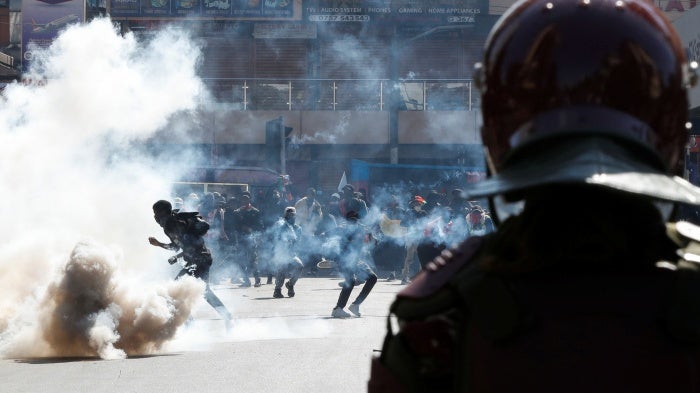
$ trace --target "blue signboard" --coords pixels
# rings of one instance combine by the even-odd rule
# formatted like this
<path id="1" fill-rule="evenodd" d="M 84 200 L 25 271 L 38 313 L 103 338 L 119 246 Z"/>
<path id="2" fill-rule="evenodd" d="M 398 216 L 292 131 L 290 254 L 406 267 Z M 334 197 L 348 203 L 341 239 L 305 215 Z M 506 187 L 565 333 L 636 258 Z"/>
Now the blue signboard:
<path id="1" fill-rule="evenodd" d="M 450 25 L 451 24 L 473 24 L 481 14 L 488 14 L 488 0 L 482 0 L 342 0 L 305 0 L 304 5 L 304 19 L 311 22 L 333 23 L 354 22 L 372 22 L 383 21 L 429 23 Z"/>
<path id="2" fill-rule="evenodd" d="M 220 19 L 258 20 L 301 20 L 301 0 L 109 0 L 110 7 L 109 12 L 111 17 L 116 20 L 129 17 L 158 18 L 203 17 L 214 17 Z"/>

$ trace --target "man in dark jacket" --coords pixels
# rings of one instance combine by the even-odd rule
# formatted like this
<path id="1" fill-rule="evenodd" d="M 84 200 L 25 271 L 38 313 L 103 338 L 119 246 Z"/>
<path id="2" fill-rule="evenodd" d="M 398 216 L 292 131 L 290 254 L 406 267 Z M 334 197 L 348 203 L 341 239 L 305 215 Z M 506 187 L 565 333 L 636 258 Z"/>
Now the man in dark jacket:
<path id="1" fill-rule="evenodd" d="M 231 216 L 233 232 L 238 251 L 239 262 L 243 275 L 243 287 L 250 287 L 251 283 L 250 278 L 251 274 L 255 281 L 254 286 L 258 288 L 261 284 L 260 274 L 258 266 L 258 249 L 259 243 L 262 239 L 263 224 L 261 212 L 251 204 L 251 196 L 249 192 L 245 191 L 240 195 L 240 207 L 235 210 Z"/>
<path id="2" fill-rule="evenodd" d="M 214 294 L 209 285 L 209 271 L 212 264 L 212 259 L 210 251 L 206 246 L 203 237 L 209 229 L 209 224 L 200 217 L 197 212 L 184 212 L 174 211 L 170 202 L 165 200 L 159 200 L 153 205 L 154 219 L 163 229 L 166 235 L 170 239 L 170 243 L 163 243 L 152 237 L 148 238 L 149 244 L 173 251 L 183 250 L 178 254 L 168 259 L 169 264 L 175 264 L 180 256 L 185 260 L 185 266 L 178 274 L 175 279 L 188 275 L 198 278 L 205 282 L 205 299 L 221 316 L 224 320 L 228 331 L 231 326 L 231 315 L 220 299 Z"/>
<path id="3" fill-rule="evenodd" d="M 347 184 L 342 188 L 342 198 L 339 202 L 338 206 L 341 218 L 345 218 L 349 212 L 355 212 L 360 220 L 364 219 L 368 213 L 368 209 L 365 201 L 359 198 L 355 195 L 354 186 Z"/>

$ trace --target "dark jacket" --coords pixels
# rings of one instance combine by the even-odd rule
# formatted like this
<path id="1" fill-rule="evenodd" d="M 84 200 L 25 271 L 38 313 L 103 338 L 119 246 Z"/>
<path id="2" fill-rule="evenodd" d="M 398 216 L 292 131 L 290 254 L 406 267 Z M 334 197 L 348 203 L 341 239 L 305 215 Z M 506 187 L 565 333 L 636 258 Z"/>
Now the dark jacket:
<path id="1" fill-rule="evenodd" d="M 262 232 L 263 228 L 262 214 L 261 214 L 260 210 L 251 205 L 240 207 L 233 211 L 231 218 L 232 220 L 232 229 L 237 243 L 248 241 L 254 236 Z"/>
<path id="2" fill-rule="evenodd" d="M 163 228 L 166 235 L 172 241 L 167 247 L 174 251 L 182 250 L 183 259 L 189 264 L 194 264 L 202 267 L 211 265 L 212 261 L 211 255 L 209 250 L 206 246 L 203 237 L 207 232 L 209 228 L 209 224 L 201 218 L 197 212 L 181 212 L 174 210 L 172 215 L 168 218 Z"/>

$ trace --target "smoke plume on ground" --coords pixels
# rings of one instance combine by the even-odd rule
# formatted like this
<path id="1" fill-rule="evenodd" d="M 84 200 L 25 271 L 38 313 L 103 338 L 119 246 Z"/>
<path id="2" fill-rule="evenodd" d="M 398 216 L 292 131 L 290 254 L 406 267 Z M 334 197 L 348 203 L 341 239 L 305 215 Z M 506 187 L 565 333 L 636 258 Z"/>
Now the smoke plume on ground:
<path id="1" fill-rule="evenodd" d="M 167 252 L 148 245 L 147 236 L 164 237 L 152 217 L 151 205 L 157 200 L 169 198 L 169 184 L 178 173 L 178 167 L 163 168 L 132 154 L 129 145 L 142 142 L 165 125 L 174 114 L 194 110 L 204 87 L 194 73 L 200 50 L 186 34 L 173 30 L 162 31 L 147 42 L 140 42 L 130 35 L 120 36 L 107 19 L 67 28 L 47 50 L 37 52 L 27 75 L 34 83 L 9 85 L 0 96 L 0 153 L 4 163 L 0 168 L 0 188 L 3 192 L 0 214 L 6 222 L 0 228 L 0 357 L 68 356 L 95 356 L 113 358 L 156 351 L 175 334 L 202 295 L 204 284 L 193 279 L 172 280 L 173 270 L 165 261 Z"/>

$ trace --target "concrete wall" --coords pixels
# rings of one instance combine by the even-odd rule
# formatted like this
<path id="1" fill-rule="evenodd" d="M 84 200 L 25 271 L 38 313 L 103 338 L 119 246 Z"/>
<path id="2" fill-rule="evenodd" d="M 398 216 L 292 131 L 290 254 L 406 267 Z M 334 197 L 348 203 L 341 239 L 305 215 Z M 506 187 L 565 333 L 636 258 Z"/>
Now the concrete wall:
<path id="1" fill-rule="evenodd" d="M 481 122 L 480 111 L 408 111 L 399 113 L 398 144 L 480 144 L 481 140 L 479 131 Z"/>
<path id="2" fill-rule="evenodd" d="M 179 115 L 171 121 L 169 126 L 154 137 L 153 142 L 160 143 L 191 144 L 265 144 L 265 123 L 281 116 L 284 124 L 294 128 L 292 135 L 298 145 L 386 145 L 390 143 L 389 111 L 250 111 L 228 110 L 224 105 L 210 110 Z M 398 117 L 398 144 L 480 144 L 479 128 L 480 124 L 480 111 L 401 111 Z"/>

